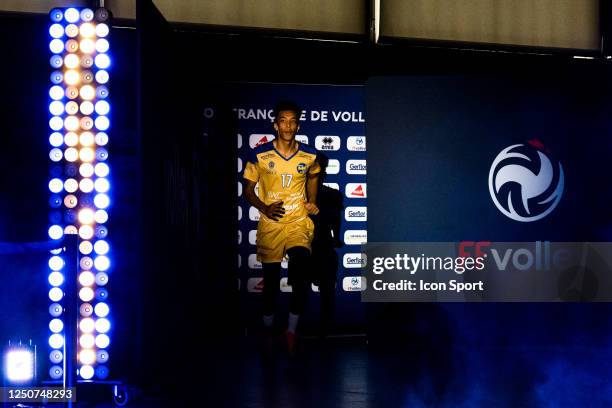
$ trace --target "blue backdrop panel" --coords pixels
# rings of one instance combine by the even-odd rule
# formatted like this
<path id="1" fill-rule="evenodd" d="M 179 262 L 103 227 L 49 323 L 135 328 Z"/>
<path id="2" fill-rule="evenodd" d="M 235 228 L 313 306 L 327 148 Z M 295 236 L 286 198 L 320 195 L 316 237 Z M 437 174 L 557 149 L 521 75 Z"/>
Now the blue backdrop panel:
<path id="1" fill-rule="evenodd" d="M 232 107 L 237 136 L 238 158 L 236 178 L 238 185 L 238 262 L 240 289 L 243 294 L 244 310 L 247 325 L 259 324 L 260 314 L 262 275 L 261 266 L 256 260 L 255 235 L 259 213 L 249 205 L 243 195 L 242 173 L 248 152 L 259 144 L 273 139 L 275 134 L 272 121 L 272 109 L 279 100 L 294 100 L 304 109 L 298 139 L 315 147 L 330 159 L 325 180 L 326 185 L 338 190 L 343 198 L 344 206 L 340 233 L 344 246 L 338 249 L 339 265 L 336 293 L 336 321 L 338 330 L 344 332 L 363 332 L 364 313 L 360 298 L 360 281 L 359 274 L 360 243 L 367 239 L 367 215 L 366 158 L 365 119 L 363 111 L 363 88 L 359 86 L 342 86 L 250 83 L 224 85 L 223 97 L 227 106 Z M 314 327 L 319 318 L 319 295 L 313 287 L 307 312 L 302 321 L 302 328 L 307 331 Z M 288 293 L 282 293 L 278 311 L 287 314 Z M 281 286 L 282 291 L 291 290 L 286 285 L 286 263 L 283 263 Z"/>

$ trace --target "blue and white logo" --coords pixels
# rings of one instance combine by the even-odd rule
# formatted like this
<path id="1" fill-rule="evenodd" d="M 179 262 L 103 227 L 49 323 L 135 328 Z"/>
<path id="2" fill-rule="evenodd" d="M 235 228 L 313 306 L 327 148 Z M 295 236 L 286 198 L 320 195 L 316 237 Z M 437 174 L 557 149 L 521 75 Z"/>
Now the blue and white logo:
<path id="1" fill-rule="evenodd" d="M 490 195 L 497 208 L 505 215 L 513 220 L 521 222 L 531 222 L 539 220 L 551 213 L 558 204 L 562 196 L 564 187 L 564 173 L 560 162 L 551 159 L 544 151 L 544 147 L 540 141 L 532 140 L 527 144 L 518 144 L 507 147 L 499 153 L 491 165 L 488 182 Z"/>

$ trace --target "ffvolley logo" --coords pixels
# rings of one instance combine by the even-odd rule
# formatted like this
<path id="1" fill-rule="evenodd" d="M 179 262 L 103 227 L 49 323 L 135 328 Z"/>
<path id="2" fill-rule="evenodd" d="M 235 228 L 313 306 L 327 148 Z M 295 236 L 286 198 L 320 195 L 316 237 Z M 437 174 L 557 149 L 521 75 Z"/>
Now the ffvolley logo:
<path id="1" fill-rule="evenodd" d="M 542 219 L 552 212 L 561 199 L 564 187 L 564 173 L 560 162 L 550 159 L 548 151 L 539 140 L 534 139 L 525 144 L 517 144 L 507 147 L 499 153 L 491 165 L 488 182 L 490 195 L 497 208 L 505 215 L 513 220 L 521 222 L 532 222 Z"/>

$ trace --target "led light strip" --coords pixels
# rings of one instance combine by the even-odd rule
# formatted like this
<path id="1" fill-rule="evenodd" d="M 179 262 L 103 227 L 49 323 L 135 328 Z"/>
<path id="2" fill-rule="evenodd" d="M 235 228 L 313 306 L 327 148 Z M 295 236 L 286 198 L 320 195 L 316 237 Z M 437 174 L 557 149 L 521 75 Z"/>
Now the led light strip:
<path id="1" fill-rule="evenodd" d="M 79 377 L 83 380 L 104 379 L 108 377 L 108 354 L 110 326 L 107 285 L 110 265 L 107 222 L 108 216 L 110 182 L 107 150 L 110 106 L 107 100 L 109 92 L 107 86 L 111 61 L 108 53 L 110 46 L 107 39 L 109 12 L 105 9 L 53 9 L 50 13 L 51 24 L 49 28 L 51 57 L 49 61 L 52 68 L 49 109 L 51 177 L 48 187 L 51 193 L 49 238 L 61 239 L 64 234 L 79 234 L 78 296 L 80 304 L 78 362 Z M 52 365 L 49 371 L 50 378 L 56 380 L 63 377 L 64 324 L 63 287 L 65 278 L 63 272 L 65 261 L 59 252 L 54 252 L 49 260 L 49 298 L 52 302 L 48 310 L 51 316 L 49 344 L 52 349 L 49 356 Z"/>

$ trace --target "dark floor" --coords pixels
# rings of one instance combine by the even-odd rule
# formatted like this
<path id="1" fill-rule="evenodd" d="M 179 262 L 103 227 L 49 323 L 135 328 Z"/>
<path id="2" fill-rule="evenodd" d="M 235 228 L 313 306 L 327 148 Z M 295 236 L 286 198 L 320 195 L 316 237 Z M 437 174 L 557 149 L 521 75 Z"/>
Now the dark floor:
<path id="1" fill-rule="evenodd" d="M 184 406 L 273 408 L 298 407 L 513 407 L 612 407 L 612 388 L 609 384 L 612 377 L 612 352 L 608 349 L 569 347 L 503 347 L 473 348 L 456 345 L 439 346 L 434 339 L 430 344 L 413 345 L 408 342 L 403 347 L 391 341 L 385 344 L 367 345 L 365 337 L 331 339 L 324 346 L 314 339 L 301 339 L 301 349 L 293 359 L 279 351 L 267 356 L 263 354 L 257 338 L 243 339 L 241 346 L 221 351 L 208 362 L 207 369 L 212 375 L 202 381 L 202 388 L 195 390 L 186 390 L 192 403 L 185 404 L 177 403 L 178 398 L 153 398 L 151 392 L 129 403 L 130 407 L 180 407 Z M 82 404 L 81 407 L 112 407 L 111 403 Z"/>

